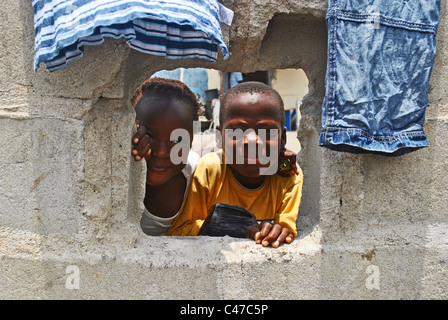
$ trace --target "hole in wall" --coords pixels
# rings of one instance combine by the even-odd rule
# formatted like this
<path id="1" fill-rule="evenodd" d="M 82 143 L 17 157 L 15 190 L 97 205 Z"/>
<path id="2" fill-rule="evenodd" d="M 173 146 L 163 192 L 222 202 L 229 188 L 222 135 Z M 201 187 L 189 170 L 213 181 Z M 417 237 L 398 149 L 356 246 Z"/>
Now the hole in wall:
<path id="1" fill-rule="evenodd" d="M 279 69 L 264 71 L 264 70 L 247 73 L 235 72 L 224 72 L 219 70 L 203 68 L 178 68 L 173 70 L 162 70 L 153 74 L 152 77 L 159 77 L 179 80 L 185 83 L 195 94 L 201 106 L 200 114 L 199 118 L 200 122 L 200 126 L 196 132 L 193 141 L 192 150 L 201 156 L 208 152 L 216 150 L 215 134 L 216 126 L 219 121 L 219 98 L 231 87 L 240 82 L 251 81 L 260 81 L 270 86 L 278 91 L 284 102 L 285 114 L 285 125 L 288 129 L 287 136 L 287 143 L 286 148 L 298 154 L 302 147 L 297 137 L 297 131 L 301 117 L 300 108 L 303 99 L 308 92 L 308 79 L 305 73 L 302 69 Z"/>

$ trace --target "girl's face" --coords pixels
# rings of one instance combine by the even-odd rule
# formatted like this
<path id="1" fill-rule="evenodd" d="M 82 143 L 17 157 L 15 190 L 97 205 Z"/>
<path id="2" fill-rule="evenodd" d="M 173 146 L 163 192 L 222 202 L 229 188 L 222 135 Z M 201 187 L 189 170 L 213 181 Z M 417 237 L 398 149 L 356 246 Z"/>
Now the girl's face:
<path id="1" fill-rule="evenodd" d="M 278 103 L 274 98 L 261 93 L 244 93 L 236 96 L 228 103 L 226 119 L 223 119 L 222 125 L 219 129 L 223 140 L 223 150 L 232 149 L 233 159 L 226 159 L 226 163 L 230 166 L 237 180 L 247 187 L 258 187 L 264 180 L 264 176 L 261 175 L 261 169 L 270 166 L 271 164 L 260 161 L 260 156 L 271 157 L 269 153 L 273 150 L 278 154 L 286 136 L 278 118 Z M 241 141 L 230 136 L 228 133 L 238 129 L 248 133 Z M 270 135 L 270 129 L 276 130 L 277 135 Z M 276 165 L 279 156 L 275 157 Z M 256 152 L 253 151 L 256 144 Z M 248 146 L 252 143 L 252 147 Z M 226 151 L 226 155 L 230 154 Z"/>
<path id="2" fill-rule="evenodd" d="M 188 134 L 190 141 L 188 141 L 190 148 L 193 138 L 193 117 L 190 107 L 181 101 L 167 97 L 142 97 L 138 103 L 136 109 L 137 116 L 136 119 L 146 130 L 151 148 L 151 155 L 146 159 L 147 169 L 147 182 L 149 185 L 156 186 L 163 184 L 183 170 L 186 165 L 182 162 L 174 164 L 171 158 L 171 151 L 174 146 L 179 143 L 186 143 L 186 141 L 171 141 L 171 133 L 176 129 L 184 129 Z M 188 156 L 181 153 L 186 149 L 180 148 L 177 156 L 180 158 Z"/>

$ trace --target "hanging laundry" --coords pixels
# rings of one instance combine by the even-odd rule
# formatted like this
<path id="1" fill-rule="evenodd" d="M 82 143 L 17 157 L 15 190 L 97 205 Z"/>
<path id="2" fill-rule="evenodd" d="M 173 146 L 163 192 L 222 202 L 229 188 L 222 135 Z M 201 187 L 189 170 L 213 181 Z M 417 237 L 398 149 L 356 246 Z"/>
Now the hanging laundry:
<path id="1" fill-rule="evenodd" d="M 386 156 L 399 156 L 429 146 L 423 127 L 428 99 L 429 82 L 436 53 L 436 37 L 440 14 L 440 0 L 329 0 L 327 16 L 328 46 L 326 84 L 326 92 L 322 109 L 322 128 L 319 145 L 333 150 L 360 154 L 365 153 Z"/>
<path id="2" fill-rule="evenodd" d="M 162 56 L 168 59 L 200 59 L 212 62 L 216 61 L 219 47 L 222 51 L 224 60 L 230 56 L 226 45 L 223 40 L 220 24 L 220 11 L 222 17 L 223 7 L 215 0 L 108 0 L 32 0 L 34 12 L 35 46 L 35 53 L 34 70 L 38 70 L 39 64 L 43 62 L 49 71 L 53 71 L 63 68 L 70 62 L 82 58 L 84 45 L 97 45 L 103 43 L 105 37 L 120 38 L 124 37 L 131 48 L 145 53 Z"/>

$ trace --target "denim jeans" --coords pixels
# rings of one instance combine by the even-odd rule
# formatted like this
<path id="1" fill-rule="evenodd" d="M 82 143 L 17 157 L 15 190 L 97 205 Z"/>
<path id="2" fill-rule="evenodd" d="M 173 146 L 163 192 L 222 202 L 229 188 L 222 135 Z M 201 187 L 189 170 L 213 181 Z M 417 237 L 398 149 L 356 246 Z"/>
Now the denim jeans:
<path id="1" fill-rule="evenodd" d="M 327 15 L 328 45 L 327 71 L 325 82 L 326 90 L 322 110 L 322 130 L 318 145 L 339 151 L 357 153 L 367 153 L 391 156 L 401 155 L 429 145 L 423 129 L 428 98 L 429 81 L 436 52 L 436 36 L 440 13 L 440 0 L 329 0 Z"/>

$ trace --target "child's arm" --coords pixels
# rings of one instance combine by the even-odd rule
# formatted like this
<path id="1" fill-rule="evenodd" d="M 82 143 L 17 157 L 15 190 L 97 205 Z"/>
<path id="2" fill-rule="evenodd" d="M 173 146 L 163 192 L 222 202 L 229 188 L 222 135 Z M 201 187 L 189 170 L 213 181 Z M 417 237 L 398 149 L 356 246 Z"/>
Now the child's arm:
<path id="1" fill-rule="evenodd" d="M 302 193 L 303 177 L 300 169 L 299 173 L 289 178 L 290 182 L 284 193 L 281 205 L 278 211 L 275 215 L 274 224 L 268 223 L 262 223 L 256 227 L 248 227 L 246 230 L 246 237 L 255 239 L 254 240 L 259 244 L 266 246 L 272 245 L 272 247 L 277 248 L 284 242 L 291 243 L 297 235 L 297 231 L 296 222 Z"/>

